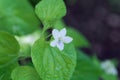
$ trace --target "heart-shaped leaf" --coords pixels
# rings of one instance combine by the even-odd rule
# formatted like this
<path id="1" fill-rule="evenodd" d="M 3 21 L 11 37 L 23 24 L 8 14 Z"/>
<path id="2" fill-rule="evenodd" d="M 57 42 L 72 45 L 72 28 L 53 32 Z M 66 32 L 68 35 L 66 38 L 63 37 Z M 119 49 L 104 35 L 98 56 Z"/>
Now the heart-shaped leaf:
<path id="1" fill-rule="evenodd" d="M 43 23 L 45 25 L 49 25 L 54 22 L 61 19 L 62 17 L 66 15 L 66 7 L 63 0 L 42 0 L 37 4 L 36 9 L 36 13 L 40 19 Z"/>
<path id="2" fill-rule="evenodd" d="M 32 48 L 32 56 L 31 54 L 33 63 L 34 64 L 36 69 L 40 76 L 43 80 L 69 80 L 74 70 L 76 63 L 76 52 L 74 46 L 71 44 L 65 44 L 65 47 L 63 51 L 60 51 L 59 49 L 51 47 L 46 41 L 45 43 L 45 40 L 41 38 L 40 40 L 36 41 Z"/>

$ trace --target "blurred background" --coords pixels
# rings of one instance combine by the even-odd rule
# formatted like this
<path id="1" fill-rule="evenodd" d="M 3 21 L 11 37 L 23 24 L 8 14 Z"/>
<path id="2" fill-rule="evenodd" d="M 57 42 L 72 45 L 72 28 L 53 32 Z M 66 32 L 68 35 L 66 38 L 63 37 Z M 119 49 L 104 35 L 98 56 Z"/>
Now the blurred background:
<path id="1" fill-rule="evenodd" d="M 119 16 L 120 10 L 120 0 L 66 0 L 67 8 L 68 11 L 67 16 L 65 16 L 64 20 L 67 25 L 73 26 L 81 32 L 82 32 L 82 34 L 86 36 L 86 38 L 90 41 L 92 45 L 92 49 L 83 48 L 83 50 L 87 51 L 88 54 L 91 54 L 91 51 L 94 51 L 101 60 L 115 58 L 119 60 L 120 58 L 120 14 Z"/>
<path id="2" fill-rule="evenodd" d="M 77 29 L 91 42 L 92 48 L 82 48 L 82 50 L 86 52 L 86 53 L 90 55 L 94 53 L 95 53 L 100 60 L 113 59 L 117 59 L 119 62 L 120 60 L 120 0 L 65 0 L 67 5 L 68 12 L 64 19 L 67 25 L 73 26 Z M 120 72 L 120 61 L 119 63 L 117 67 L 118 67 L 118 71 Z"/>

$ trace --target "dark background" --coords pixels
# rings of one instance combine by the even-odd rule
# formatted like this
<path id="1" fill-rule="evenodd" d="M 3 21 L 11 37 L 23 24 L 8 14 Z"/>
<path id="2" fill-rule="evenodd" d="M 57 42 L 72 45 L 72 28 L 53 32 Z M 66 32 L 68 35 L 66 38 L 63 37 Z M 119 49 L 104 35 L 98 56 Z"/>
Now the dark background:
<path id="1" fill-rule="evenodd" d="M 67 7 L 67 14 L 64 18 L 65 23 L 69 26 L 71 26 L 77 29 L 91 42 L 92 48 L 93 49 L 87 48 L 82 48 L 82 50 L 86 52 L 88 54 L 92 55 L 94 52 L 97 55 L 100 60 L 112 59 L 116 59 L 118 62 L 118 68 L 119 74 L 120 72 L 120 38 L 120 0 L 65 0 Z M 120 77 L 120 73 L 119 75 Z"/>

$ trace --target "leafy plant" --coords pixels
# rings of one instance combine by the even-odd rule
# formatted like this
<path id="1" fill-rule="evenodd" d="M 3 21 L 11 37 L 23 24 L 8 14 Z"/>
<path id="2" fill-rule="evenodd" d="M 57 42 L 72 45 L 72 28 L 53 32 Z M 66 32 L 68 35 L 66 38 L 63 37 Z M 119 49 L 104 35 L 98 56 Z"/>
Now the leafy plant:
<path id="1" fill-rule="evenodd" d="M 0 80 L 98 80 L 102 75 L 102 71 L 100 67 L 96 66 L 96 65 L 92 59 L 84 53 L 79 50 L 76 49 L 84 47 L 90 47 L 90 44 L 88 40 L 79 32 L 76 29 L 68 27 L 64 24 L 63 18 L 66 14 L 66 8 L 65 4 L 63 0 L 40 0 L 40 1 L 36 6 L 34 11 L 34 9 L 31 5 L 28 0 L 14 0 L 14 2 L 11 0 L 0 0 Z M 22 63 L 24 63 L 21 59 L 25 59 L 29 63 L 22 65 Z M 52 28 L 52 33 L 47 34 L 49 33 L 47 31 Z M 42 26 L 43 24 L 43 29 L 39 28 L 41 22 Z M 106 75 L 104 78 L 107 80 Z M 38 2 L 38 0 L 34 2 Z M 50 36 L 50 39 L 46 39 L 49 38 Z M 98 64 L 100 64 L 99 61 Z"/>

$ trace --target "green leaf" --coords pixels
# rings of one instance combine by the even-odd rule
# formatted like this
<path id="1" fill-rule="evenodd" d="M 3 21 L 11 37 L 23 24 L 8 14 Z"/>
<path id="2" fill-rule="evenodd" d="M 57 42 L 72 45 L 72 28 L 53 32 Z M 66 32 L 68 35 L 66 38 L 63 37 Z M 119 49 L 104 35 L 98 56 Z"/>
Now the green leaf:
<path id="1" fill-rule="evenodd" d="M 39 24 L 39 20 L 36 18 L 35 13 L 33 8 L 28 1 L 29 0 L 14 0 L 14 2 L 13 2 L 10 0 L 0 0 L 0 30 L 8 31 L 9 32 L 16 35 L 20 35 L 27 34 L 33 32 L 33 31 L 38 29 Z"/>
<path id="2" fill-rule="evenodd" d="M 32 55 L 31 55 L 33 63 L 36 69 L 40 76 L 43 80 L 69 80 L 74 70 L 76 63 L 76 52 L 74 46 L 71 44 L 65 44 L 65 47 L 63 51 L 58 50 L 58 48 L 54 48 L 50 46 L 49 45 L 46 41 L 45 43 L 45 40 L 41 38 L 40 40 L 36 41 L 32 48 Z"/>
<path id="3" fill-rule="evenodd" d="M 63 0 L 44 0 L 40 1 L 37 5 L 36 8 L 35 12 L 36 10 L 36 13 L 40 19 L 43 23 L 45 25 L 49 25 L 47 26 L 52 27 L 50 25 L 54 23 L 55 21 L 59 20 L 64 16 L 66 15 L 66 7 Z"/>
<path id="4" fill-rule="evenodd" d="M 56 21 L 53 25 L 53 28 L 61 30 L 62 28 L 66 27 L 66 26 L 62 20 L 60 20 Z"/>
<path id="5" fill-rule="evenodd" d="M 18 65 L 15 61 L 13 65 L 12 63 L 12 65 L 1 68 L 0 69 L 0 80 L 11 80 L 11 73 L 14 68 L 18 66 Z"/>
<path id="6" fill-rule="evenodd" d="M 82 33 L 81 33 L 73 28 L 67 28 L 68 34 L 70 36 L 73 38 L 73 42 L 76 47 L 90 47 L 90 43 L 89 42 Z"/>
<path id="7" fill-rule="evenodd" d="M 14 69 L 11 76 L 12 78 L 12 80 L 41 80 L 39 76 L 35 70 L 34 68 L 27 66 L 21 66 L 23 67 L 18 67 Z"/>
<path id="8" fill-rule="evenodd" d="M 86 55 L 82 52 L 78 51 L 78 54 L 77 57 L 78 55 L 77 59 L 78 57 L 77 61 L 77 65 L 74 73 L 71 79 L 72 80 L 99 80 L 99 79 L 101 76 L 102 70 L 93 63 L 92 64 L 92 60 Z"/>
<path id="9" fill-rule="evenodd" d="M 0 67 L 4 66 L 2 65 L 7 65 L 13 63 L 11 62 L 15 61 L 18 56 L 19 49 L 19 45 L 15 38 L 11 35 L 5 32 L 0 32 Z"/>
<path id="10" fill-rule="evenodd" d="M 104 74 L 103 74 L 102 78 L 105 80 L 118 80 L 118 79 L 117 75 Z"/>

